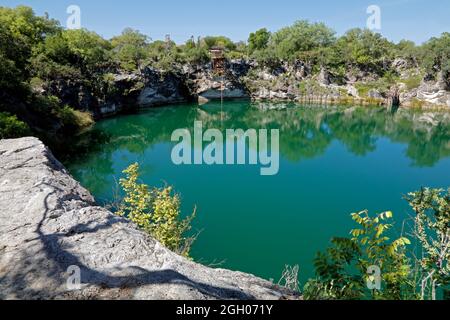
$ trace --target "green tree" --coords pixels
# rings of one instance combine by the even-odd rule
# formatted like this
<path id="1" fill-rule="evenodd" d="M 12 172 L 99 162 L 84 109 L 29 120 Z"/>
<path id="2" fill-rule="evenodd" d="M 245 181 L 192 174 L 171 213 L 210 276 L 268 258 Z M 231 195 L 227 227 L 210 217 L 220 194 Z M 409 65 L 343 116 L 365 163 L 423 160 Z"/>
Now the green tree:
<path id="1" fill-rule="evenodd" d="M 213 47 L 222 47 L 226 49 L 231 51 L 236 49 L 236 45 L 233 41 L 228 38 L 224 36 L 207 36 L 202 39 L 202 45 L 206 47 L 207 51 Z"/>
<path id="2" fill-rule="evenodd" d="M 84 71 L 95 73 L 98 73 L 98 68 L 104 67 L 110 60 L 110 53 L 111 47 L 110 43 L 94 32 L 91 32 L 84 29 L 80 29 L 78 30 L 67 30 L 62 33 L 62 36 L 66 42 L 70 53 L 75 57 L 76 57 L 78 66 Z"/>
<path id="3" fill-rule="evenodd" d="M 202 46 L 201 43 L 196 43 L 192 37 L 183 45 L 179 47 L 179 52 L 178 54 L 180 62 L 195 64 L 201 64 L 206 63 L 209 59 L 208 51 L 205 46 Z"/>
<path id="4" fill-rule="evenodd" d="M 53 64 L 65 65 L 69 67 L 77 69 L 86 76 L 99 73 L 101 68 L 106 66 L 110 60 L 110 53 L 111 45 L 97 34 L 83 29 L 77 30 L 65 30 L 54 35 L 47 37 L 42 43 L 38 45 L 34 51 L 34 59 Z"/>
<path id="5" fill-rule="evenodd" d="M 381 75 L 388 70 L 392 57 L 394 44 L 390 42 L 379 34 L 366 29 L 353 29 L 349 31 L 337 41 L 335 48 L 341 58 L 339 63 L 346 66 L 349 69 L 356 68 L 363 71 L 374 72 Z"/>
<path id="6" fill-rule="evenodd" d="M 248 42 L 249 53 L 251 54 L 255 52 L 257 50 L 262 50 L 267 48 L 270 39 L 271 33 L 265 28 L 257 30 L 255 33 L 251 33 L 249 37 Z"/>
<path id="7" fill-rule="evenodd" d="M 50 83 L 63 80 L 67 83 L 75 83 L 87 90 L 95 97 L 103 97 L 106 85 L 105 75 L 113 66 L 111 55 L 111 44 L 95 33 L 82 29 L 79 30 L 65 30 L 48 37 L 41 43 L 34 48 L 31 61 L 34 66 L 32 76 L 41 80 L 45 83 Z"/>
<path id="8" fill-rule="evenodd" d="M 149 52 L 148 48 L 149 42 L 149 38 L 145 35 L 138 31 L 128 28 L 123 31 L 121 35 L 111 39 L 111 43 L 113 48 L 114 54 L 121 67 L 128 71 L 132 71 L 137 70 L 140 66 L 149 56 Z"/>
<path id="9" fill-rule="evenodd" d="M 276 54 L 279 59 L 290 60 L 300 59 L 306 62 L 314 61 L 318 55 L 319 48 L 330 46 L 335 42 L 335 32 L 322 23 L 313 23 L 303 20 L 295 22 L 293 26 L 286 27 L 274 33 L 270 40 L 269 46 Z"/>
<path id="10" fill-rule="evenodd" d="M 420 62 L 421 56 L 420 48 L 412 41 L 406 40 L 401 40 L 395 47 L 395 56 L 401 58 L 406 59 L 404 60 L 408 61 L 411 66 L 418 66 Z"/>
<path id="11" fill-rule="evenodd" d="M 172 41 L 169 42 L 157 40 L 149 44 L 149 56 L 151 65 L 158 68 L 168 71 L 172 70 L 176 64 L 184 62 L 183 59 L 182 49 L 176 45 L 176 43 Z"/>
<path id="12" fill-rule="evenodd" d="M 57 22 L 46 17 L 36 17 L 32 9 L 24 6 L 19 6 L 15 9 L 0 7 L 0 103 L 6 103 L 10 100 L 20 100 L 29 95 L 26 86 L 29 76 L 30 65 L 29 61 L 34 47 L 40 43 L 49 35 L 57 32 L 60 28 Z"/>
<path id="13" fill-rule="evenodd" d="M 59 31 L 60 29 L 58 22 L 47 17 L 40 17 L 36 16 L 31 8 L 23 6 L 19 6 L 13 9 L 4 7 L 0 7 L 0 34 L 4 37 L 6 32 L 9 42 L 1 42 L 1 50 L 10 53 L 8 56 L 14 59 L 16 67 L 25 72 L 33 47 L 41 42 L 49 35 Z"/>
<path id="14" fill-rule="evenodd" d="M 445 78 L 449 83 L 450 73 L 450 33 L 446 32 L 439 37 L 435 37 L 431 39 L 423 45 L 421 49 L 422 51 L 423 63 L 426 70 L 429 74 L 434 75 L 439 72 L 442 71 Z"/>

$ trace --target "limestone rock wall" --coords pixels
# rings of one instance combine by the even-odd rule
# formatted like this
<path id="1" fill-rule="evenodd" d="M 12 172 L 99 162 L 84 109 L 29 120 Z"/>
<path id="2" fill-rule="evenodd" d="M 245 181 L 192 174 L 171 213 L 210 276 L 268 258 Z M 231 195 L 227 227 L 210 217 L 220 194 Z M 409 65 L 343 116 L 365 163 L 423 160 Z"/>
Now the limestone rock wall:
<path id="1" fill-rule="evenodd" d="M 163 71 L 148 67 L 133 73 L 121 73 L 117 71 L 110 83 L 111 90 L 102 97 L 97 97 L 80 83 L 69 81 L 55 81 L 47 88 L 47 93 L 59 97 L 62 104 L 67 104 L 77 109 L 92 111 L 97 118 L 109 116 L 139 108 L 144 108 L 197 100 L 204 102 L 221 99 L 238 99 L 296 101 L 303 102 L 305 99 L 318 102 L 329 101 L 341 102 L 355 98 L 364 98 L 371 103 L 378 102 L 389 105 L 391 98 L 388 90 L 371 89 L 362 96 L 358 89 L 357 85 L 368 86 L 379 80 L 379 76 L 365 72 L 347 73 L 343 79 L 322 68 L 318 74 L 313 74 L 311 66 L 300 61 L 288 63 L 282 62 L 271 67 L 259 65 L 255 60 L 228 60 L 226 74 L 221 76 L 215 75 L 210 62 L 203 65 L 175 65 L 171 71 Z M 407 62 L 398 58 L 392 65 L 401 78 L 395 87 L 398 87 L 400 103 L 407 107 L 413 105 L 416 100 L 425 106 L 437 106 L 450 107 L 450 89 L 441 72 L 437 79 L 424 81 L 416 88 L 409 90 L 404 82 L 412 76 L 417 76 L 421 71 L 417 68 L 408 67 Z"/>

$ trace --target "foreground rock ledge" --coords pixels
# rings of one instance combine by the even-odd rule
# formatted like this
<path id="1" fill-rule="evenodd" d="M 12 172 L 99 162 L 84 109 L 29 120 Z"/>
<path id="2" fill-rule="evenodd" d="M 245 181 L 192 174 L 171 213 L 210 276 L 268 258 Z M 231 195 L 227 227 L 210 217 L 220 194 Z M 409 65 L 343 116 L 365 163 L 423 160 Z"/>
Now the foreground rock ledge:
<path id="1" fill-rule="evenodd" d="M 194 299 L 280 299 L 289 294 L 271 283 L 247 274 L 225 270 L 208 268 L 185 259 L 169 251 L 156 241 L 137 229 L 129 222 L 96 205 L 92 196 L 72 178 L 46 147 L 36 138 L 0 140 L 0 299 Z M 81 290 L 69 291 L 67 285 L 69 275 L 67 271 L 70 266 L 78 266 L 81 271 Z"/>

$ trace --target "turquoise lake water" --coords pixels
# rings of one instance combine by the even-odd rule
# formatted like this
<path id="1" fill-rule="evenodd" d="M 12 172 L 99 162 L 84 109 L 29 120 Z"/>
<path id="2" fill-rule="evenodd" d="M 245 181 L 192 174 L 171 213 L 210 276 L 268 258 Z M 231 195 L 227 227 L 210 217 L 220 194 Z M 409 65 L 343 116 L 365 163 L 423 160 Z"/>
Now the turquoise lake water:
<path id="1" fill-rule="evenodd" d="M 242 102 L 213 103 L 201 106 L 191 104 L 171 106 L 101 121 L 93 130 L 80 139 L 79 144 L 86 147 L 81 155 L 63 161 L 69 170 L 96 198 L 99 203 L 106 203 L 112 199 L 115 182 L 122 176 L 121 172 L 132 163 L 140 162 L 143 182 L 154 186 L 172 185 L 181 196 L 183 212 L 188 215 L 196 205 L 198 214 L 193 227 L 202 231 L 192 250 L 192 257 L 199 262 L 251 273 L 265 278 L 278 280 L 285 265 L 300 265 L 301 281 L 313 276 L 313 261 L 316 253 L 326 248 L 333 236 L 346 236 L 354 226 L 350 218 L 351 213 L 367 209 L 374 213 L 390 210 L 395 213 L 398 231 L 410 212 L 402 196 L 423 187 L 448 187 L 450 180 L 450 123 L 448 114 L 401 110 L 395 113 L 376 107 L 330 107 L 271 104 L 254 104 Z M 173 131 L 180 128 L 193 129 L 195 121 L 202 121 L 205 129 L 275 129 L 280 129 L 280 171 L 275 176 L 260 176 L 260 166 L 249 165 L 233 166 L 175 166 L 171 159 L 172 148 L 177 144 L 170 141 Z"/>

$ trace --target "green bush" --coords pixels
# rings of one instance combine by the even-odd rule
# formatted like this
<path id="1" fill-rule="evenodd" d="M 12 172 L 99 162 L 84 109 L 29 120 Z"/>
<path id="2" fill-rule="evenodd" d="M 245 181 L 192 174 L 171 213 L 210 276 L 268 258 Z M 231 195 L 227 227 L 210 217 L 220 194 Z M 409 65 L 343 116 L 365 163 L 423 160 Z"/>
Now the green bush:
<path id="1" fill-rule="evenodd" d="M 195 216 L 195 212 L 190 216 L 181 221 L 180 200 L 179 195 L 173 195 L 172 188 L 170 187 L 150 189 L 147 185 L 138 183 L 139 175 L 139 164 L 133 164 L 124 171 L 126 177 L 120 180 L 120 185 L 124 191 L 125 195 L 118 214 L 126 217 L 154 237 L 169 249 L 183 256 L 188 256 L 194 237 L 187 237 L 186 234 L 191 228 L 191 223 Z"/>
<path id="2" fill-rule="evenodd" d="M 369 82 L 359 82 L 354 85 L 358 90 L 359 95 L 362 97 L 368 97 L 368 95 L 371 90 L 375 90 L 379 91 L 383 95 L 387 95 L 393 85 L 397 83 L 398 77 L 394 76 L 391 72 L 387 72 L 384 76 L 375 81 Z"/>
<path id="3" fill-rule="evenodd" d="M 444 289 L 444 293 L 450 293 L 450 194 L 450 190 L 434 189 L 425 188 L 420 191 L 409 194 L 406 199 L 415 213 L 415 222 L 414 235 L 420 245 L 420 251 L 415 254 L 420 257 L 418 262 L 420 267 L 419 278 L 424 282 L 420 282 L 422 299 L 436 299 L 436 293 L 438 288 Z"/>
<path id="4" fill-rule="evenodd" d="M 58 118 L 62 121 L 63 125 L 67 128 L 67 127 L 77 129 L 82 129 L 91 126 L 94 122 L 91 114 L 87 112 L 83 112 L 78 110 L 75 110 L 68 106 L 58 107 L 55 111 Z"/>
<path id="5" fill-rule="evenodd" d="M 422 82 L 423 78 L 423 76 L 422 74 L 418 74 L 407 78 L 401 81 L 406 84 L 408 90 L 412 90 L 418 88 Z"/>
<path id="6" fill-rule="evenodd" d="M 301 95 L 306 96 L 306 95 L 323 96 L 328 95 L 333 93 L 334 92 L 330 89 L 326 87 L 320 85 L 317 81 L 313 80 L 304 80 L 299 83 L 299 91 Z"/>
<path id="7" fill-rule="evenodd" d="M 414 298 L 414 283 L 411 277 L 411 268 L 406 253 L 406 246 L 410 244 L 410 240 L 404 237 L 392 240 L 387 235 L 388 231 L 393 228 L 391 212 L 387 212 L 371 217 L 367 211 L 352 214 L 352 219 L 357 223 L 358 228 L 351 231 L 352 238 L 333 238 L 332 245 L 325 253 L 319 253 L 315 261 L 317 278 L 309 282 L 305 288 L 305 299 L 365 299 L 398 300 Z M 371 266 L 375 266 L 381 269 L 382 290 L 369 290 L 365 283 L 374 281 L 374 276 L 367 273 Z"/>
<path id="8" fill-rule="evenodd" d="M 30 130 L 28 126 L 22 121 L 18 120 L 16 116 L 8 114 L 9 113 L 0 112 L 0 139 L 17 138 L 25 136 L 30 134 Z"/>
<path id="9" fill-rule="evenodd" d="M 438 294 L 444 298 L 450 296 L 450 190 L 424 188 L 420 191 L 411 193 L 405 198 L 413 210 L 413 225 L 404 230 L 410 238 L 400 237 L 395 240 L 391 240 L 394 225 L 391 221 L 393 216 L 391 212 L 386 212 L 371 218 L 367 211 L 352 214 L 353 220 L 358 224 L 358 228 L 351 231 L 351 238 L 332 238 L 332 245 L 324 252 L 318 254 L 315 263 L 317 278 L 308 281 L 304 288 L 304 298 L 312 300 L 349 300 L 353 299 L 410 300 L 435 300 L 439 298 Z M 381 289 L 369 289 L 366 283 L 372 283 L 376 279 L 374 274 L 369 272 L 371 266 L 377 266 L 380 270 Z M 406 250 L 413 240 L 414 244 L 411 250 Z"/>

